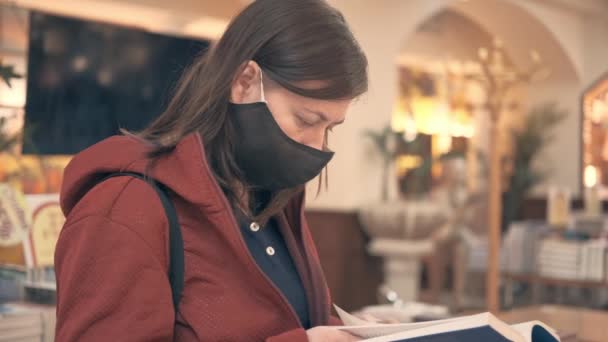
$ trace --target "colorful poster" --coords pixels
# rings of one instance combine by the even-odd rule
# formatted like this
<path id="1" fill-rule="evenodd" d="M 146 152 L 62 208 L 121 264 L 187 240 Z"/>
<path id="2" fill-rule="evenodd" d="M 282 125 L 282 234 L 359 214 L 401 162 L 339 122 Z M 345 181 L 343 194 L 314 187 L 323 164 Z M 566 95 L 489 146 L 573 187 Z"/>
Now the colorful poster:
<path id="1" fill-rule="evenodd" d="M 64 223 L 65 219 L 60 207 L 59 200 L 59 194 L 36 194 L 36 195 L 26 195 L 27 202 L 32 211 L 32 223 L 29 241 L 29 246 L 26 244 L 26 257 L 29 265 L 36 267 L 53 266 L 54 262 L 54 258 L 55 246 Z"/>
<path id="2" fill-rule="evenodd" d="M 30 215 L 23 195 L 14 187 L 6 183 L 0 183 L 0 246 L 4 247 L 13 246 L 21 243 L 27 234 L 30 223 Z"/>

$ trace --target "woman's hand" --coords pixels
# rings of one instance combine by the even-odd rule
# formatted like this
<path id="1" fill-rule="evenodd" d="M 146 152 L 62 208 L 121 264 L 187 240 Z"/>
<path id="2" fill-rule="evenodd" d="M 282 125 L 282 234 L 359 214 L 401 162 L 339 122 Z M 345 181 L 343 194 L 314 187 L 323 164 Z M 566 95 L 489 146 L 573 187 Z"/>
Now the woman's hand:
<path id="1" fill-rule="evenodd" d="M 315 327 L 308 330 L 306 332 L 309 342 L 350 342 L 359 341 L 359 339 L 352 335 L 334 328 L 327 327 L 323 326 L 318 326 L 320 327 Z"/>

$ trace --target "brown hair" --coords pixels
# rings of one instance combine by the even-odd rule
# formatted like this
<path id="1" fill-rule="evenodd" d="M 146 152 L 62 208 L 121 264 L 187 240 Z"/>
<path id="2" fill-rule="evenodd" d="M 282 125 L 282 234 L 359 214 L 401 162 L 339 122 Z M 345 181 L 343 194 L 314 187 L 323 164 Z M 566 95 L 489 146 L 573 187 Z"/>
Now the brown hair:
<path id="1" fill-rule="evenodd" d="M 253 60 L 262 68 L 264 75 L 291 92 L 307 97 L 328 100 L 353 99 L 367 91 L 367 59 L 349 29 L 342 15 L 323 0 L 256 0 L 234 18 L 219 41 L 205 54 L 197 59 L 183 74 L 164 113 L 148 127 L 136 135 L 152 145 L 149 157 L 153 160 L 173 150 L 183 137 L 197 131 L 203 140 L 206 155 L 216 179 L 231 203 L 253 216 L 247 204 L 242 203 L 244 198 L 249 198 L 250 188 L 236 162 L 233 153 L 233 141 L 238 138 L 228 117 L 228 105 L 233 81 L 246 61 Z M 276 192 L 267 206 L 255 219 L 263 222 L 283 209 L 292 196 L 303 189 L 299 187 Z M 323 81 L 323 87 L 315 90 L 298 87 L 300 81 Z"/>

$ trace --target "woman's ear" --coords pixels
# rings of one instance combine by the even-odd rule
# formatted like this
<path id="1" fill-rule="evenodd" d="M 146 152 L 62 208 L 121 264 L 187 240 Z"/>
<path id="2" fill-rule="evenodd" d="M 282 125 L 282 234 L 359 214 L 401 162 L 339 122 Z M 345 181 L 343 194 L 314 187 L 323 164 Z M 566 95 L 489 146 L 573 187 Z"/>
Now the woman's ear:
<path id="1" fill-rule="evenodd" d="M 230 101 L 233 103 L 240 104 L 257 102 L 261 101 L 262 94 L 261 83 L 261 69 L 255 61 L 248 61 L 241 66 L 240 71 L 232 81 Z"/>

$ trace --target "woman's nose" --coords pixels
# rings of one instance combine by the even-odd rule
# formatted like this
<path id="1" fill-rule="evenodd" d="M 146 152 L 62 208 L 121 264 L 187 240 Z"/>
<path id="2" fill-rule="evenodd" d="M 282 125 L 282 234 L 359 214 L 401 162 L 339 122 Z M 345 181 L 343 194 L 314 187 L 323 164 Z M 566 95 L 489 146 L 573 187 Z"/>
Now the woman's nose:
<path id="1" fill-rule="evenodd" d="M 324 130 L 323 130 L 319 132 L 315 132 L 314 138 L 307 144 L 310 147 L 314 148 L 318 150 L 323 150 L 325 143 L 325 137 L 326 135 Z"/>

